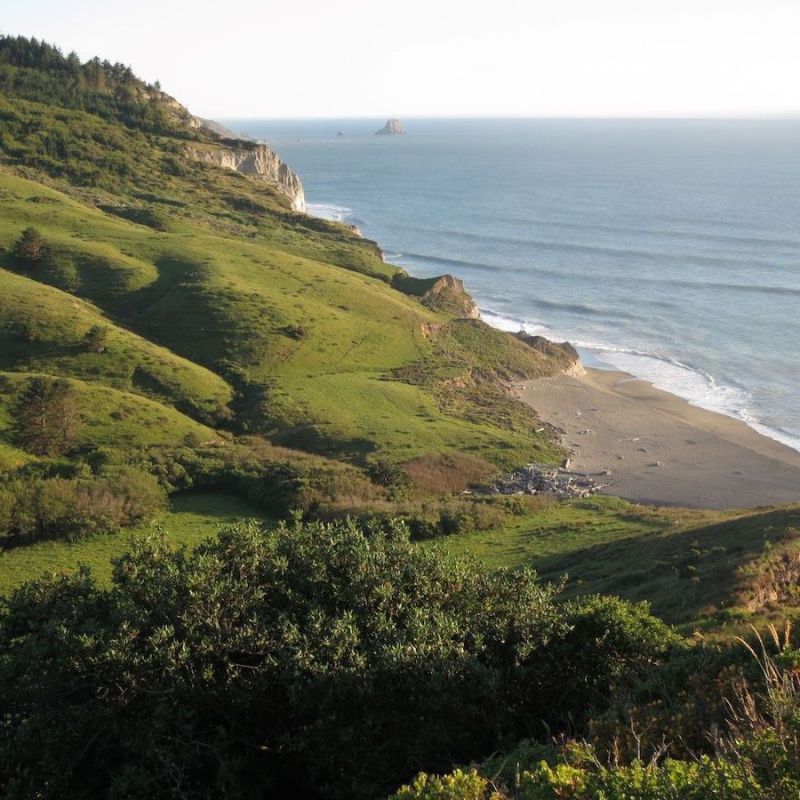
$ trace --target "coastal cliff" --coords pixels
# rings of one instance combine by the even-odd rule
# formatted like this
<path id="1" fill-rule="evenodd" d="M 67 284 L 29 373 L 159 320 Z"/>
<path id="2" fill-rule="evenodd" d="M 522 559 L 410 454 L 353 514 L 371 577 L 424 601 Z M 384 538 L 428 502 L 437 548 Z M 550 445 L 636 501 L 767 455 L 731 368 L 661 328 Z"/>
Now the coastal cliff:
<path id="1" fill-rule="evenodd" d="M 534 335 L 521 331 L 514 336 L 530 347 L 561 364 L 565 374 L 579 376 L 586 373 L 576 349 L 568 342 L 555 342 L 539 335 Z"/>
<path id="2" fill-rule="evenodd" d="M 267 146 L 242 137 L 214 121 L 195 116 L 175 98 L 155 87 L 142 84 L 135 87 L 135 93 L 139 100 L 154 104 L 162 110 L 176 128 L 181 128 L 202 132 L 209 141 L 187 146 L 187 154 L 200 161 L 236 171 L 256 178 L 274 186 L 291 201 L 293 211 L 306 212 L 304 191 L 300 178 Z"/>
<path id="3" fill-rule="evenodd" d="M 405 271 L 399 271 L 392 280 L 392 286 L 405 294 L 418 298 L 422 304 L 433 310 L 446 312 L 460 318 L 480 319 L 480 313 L 475 301 L 465 289 L 462 281 L 449 274 L 427 279 L 409 276 Z"/>
<path id="4" fill-rule="evenodd" d="M 293 210 L 305 213 L 306 207 L 303 187 L 299 177 L 269 148 L 265 145 L 237 139 L 224 139 L 217 145 L 191 146 L 187 148 L 188 154 L 199 161 L 235 171 L 257 178 L 275 186 L 291 201 Z"/>
<path id="5" fill-rule="evenodd" d="M 476 303 L 470 294 L 465 290 L 463 281 L 451 275 L 447 274 L 436 279 L 432 286 L 422 295 L 421 302 L 431 309 L 445 311 L 464 318 L 479 319 L 480 313 Z"/>

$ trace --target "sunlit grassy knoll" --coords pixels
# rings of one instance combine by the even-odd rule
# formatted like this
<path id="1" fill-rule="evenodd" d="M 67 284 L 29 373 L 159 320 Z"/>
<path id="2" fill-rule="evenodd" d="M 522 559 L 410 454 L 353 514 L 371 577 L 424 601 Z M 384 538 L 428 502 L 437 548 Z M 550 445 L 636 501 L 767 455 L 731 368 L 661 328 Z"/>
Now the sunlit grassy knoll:
<path id="1" fill-rule="evenodd" d="M 23 276 L 0 269 L 0 369 L 33 372 L 41 371 L 80 378 L 114 388 L 148 395 L 195 415 L 210 415 L 230 401 L 232 389 L 217 375 L 119 326 L 91 304 L 72 295 Z M 90 352 L 84 342 L 87 333 L 95 325 L 106 331 L 103 353 Z"/>
<path id="2" fill-rule="evenodd" d="M 6 290 L 4 368 L 69 375 L 158 399 L 205 423 L 230 401 L 231 390 L 224 378 L 234 364 L 240 378 L 265 387 L 267 417 L 260 420 L 261 429 L 284 444 L 361 460 L 375 453 L 398 462 L 424 453 L 471 451 L 507 468 L 528 460 L 556 461 L 559 455 L 527 409 L 508 413 L 514 403 L 494 384 L 469 378 L 472 371 L 495 370 L 507 377 L 555 368 L 547 359 L 511 337 L 476 323 L 455 321 L 420 304 L 358 266 L 375 257 L 373 249 L 347 232 L 298 228 L 281 217 L 260 216 L 253 236 L 233 235 L 208 222 L 214 218 L 214 190 L 202 200 L 185 199 L 181 213 L 158 230 L 86 204 L 72 196 L 7 173 L 0 173 L 0 244 L 6 247 L 0 279 Z M 22 227 L 34 223 L 74 275 L 69 293 L 40 282 L 53 277 L 46 269 L 30 269 L 16 261 L 10 250 Z M 108 353 L 88 353 L 80 342 L 93 323 L 108 326 Z M 216 171 L 217 193 L 233 181 L 244 192 L 262 191 L 253 183 Z M 18 334 L 21 323 L 33 319 L 41 329 L 33 342 Z M 360 257 L 345 270 L 343 248 Z M 188 178 L 172 188 L 193 196 Z M 292 253 L 276 240 L 293 239 Z"/>

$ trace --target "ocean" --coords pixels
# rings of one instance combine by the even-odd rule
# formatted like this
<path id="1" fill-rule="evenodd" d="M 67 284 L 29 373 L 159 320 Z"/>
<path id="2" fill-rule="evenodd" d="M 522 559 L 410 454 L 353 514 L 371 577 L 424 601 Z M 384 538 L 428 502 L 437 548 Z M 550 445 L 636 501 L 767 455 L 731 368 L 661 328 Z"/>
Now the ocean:
<path id="1" fill-rule="evenodd" d="M 800 450 L 800 121 L 586 120 L 404 120 L 406 136 L 374 136 L 385 120 L 342 120 L 234 120 L 225 124 L 267 142 L 302 177 L 310 213 L 354 224 L 383 248 L 387 259 L 419 277 L 449 272 L 463 279 L 488 323 L 512 331 L 522 329 L 575 344 L 588 365 L 613 365 L 701 406 L 739 418 L 763 433 Z"/>

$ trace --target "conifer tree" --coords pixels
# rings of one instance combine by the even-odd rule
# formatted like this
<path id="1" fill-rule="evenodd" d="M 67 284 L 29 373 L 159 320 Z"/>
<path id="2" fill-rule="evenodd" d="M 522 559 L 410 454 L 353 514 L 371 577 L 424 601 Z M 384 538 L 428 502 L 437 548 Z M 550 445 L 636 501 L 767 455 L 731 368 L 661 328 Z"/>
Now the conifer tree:
<path id="1" fill-rule="evenodd" d="M 26 450 L 37 455 L 50 456 L 62 454 L 72 446 L 79 418 L 73 389 L 67 381 L 41 376 L 30 379 L 18 398 L 15 409 L 16 437 L 19 444 Z"/>
<path id="2" fill-rule="evenodd" d="M 36 263 L 42 260 L 44 256 L 46 247 L 44 239 L 38 229 L 31 227 L 27 227 L 23 232 L 20 238 L 16 243 L 14 252 L 18 258 L 30 263 Z"/>

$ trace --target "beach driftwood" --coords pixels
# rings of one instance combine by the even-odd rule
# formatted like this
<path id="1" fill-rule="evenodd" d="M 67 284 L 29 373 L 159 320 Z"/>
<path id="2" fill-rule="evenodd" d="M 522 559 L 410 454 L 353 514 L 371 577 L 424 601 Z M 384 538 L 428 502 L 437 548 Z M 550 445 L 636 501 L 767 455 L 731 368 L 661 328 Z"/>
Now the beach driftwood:
<path id="1" fill-rule="evenodd" d="M 530 464 L 520 468 L 507 477 L 497 482 L 492 486 L 491 491 L 498 494 L 548 494 L 559 498 L 586 497 L 598 492 L 604 486 L 594 481 L 592 477 L 585 473 L 569 471 L 569 459 L 564 468 L 556 469 L 535 464 Z"/>

